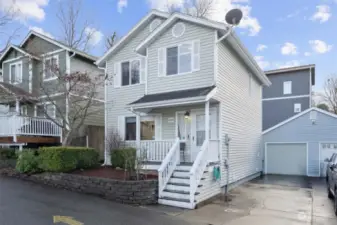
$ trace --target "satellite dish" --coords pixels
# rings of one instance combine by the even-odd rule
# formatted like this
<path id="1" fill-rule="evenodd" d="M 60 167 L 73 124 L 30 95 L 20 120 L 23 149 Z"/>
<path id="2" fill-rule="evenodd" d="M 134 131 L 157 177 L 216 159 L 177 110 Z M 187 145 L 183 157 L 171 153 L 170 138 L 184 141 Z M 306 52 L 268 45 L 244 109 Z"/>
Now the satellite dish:
<path id="1" fill-rule="evenodd" d="M 228 24 L 235 26 L 239 24 L 243 16 L 243 14 L 241 10 L 239 9 L 233 9 L 229 11 L 226 15 L 225 19 Z"/>

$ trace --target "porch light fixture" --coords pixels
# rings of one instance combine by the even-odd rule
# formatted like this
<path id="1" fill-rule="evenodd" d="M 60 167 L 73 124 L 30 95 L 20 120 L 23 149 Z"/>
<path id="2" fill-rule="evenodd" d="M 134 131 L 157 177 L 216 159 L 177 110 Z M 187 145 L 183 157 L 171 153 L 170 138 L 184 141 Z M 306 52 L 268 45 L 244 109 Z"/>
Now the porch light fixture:
<path id="1" fill-rule="evenodd" d="M 188 111 L 186 111 L 184 115 L 185 119 L 189 119 L 190 115 L 190 112 Z"/>

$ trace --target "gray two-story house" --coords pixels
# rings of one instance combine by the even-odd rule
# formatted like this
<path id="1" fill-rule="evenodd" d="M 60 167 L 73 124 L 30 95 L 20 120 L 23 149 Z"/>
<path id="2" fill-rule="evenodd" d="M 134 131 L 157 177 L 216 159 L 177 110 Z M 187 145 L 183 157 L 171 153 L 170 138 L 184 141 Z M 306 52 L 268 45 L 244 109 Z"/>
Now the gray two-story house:
<path id="1" fill-rule="evenodd" d="M 268 87 L 263 87 L 263 97 L 262 101 L 263 109 L 263 130 L 270 128 L 283 121 L 311 107 L 312 101 L 312 87 L 315 83 L 315 65 L 307 65 L 303 66 L 286 68 L 268 71 L 265 72 L 272 84 Z"/>
<path id="2" fill-rule="evenodd" d="M 104 71 L 98 68 L 94 63 L 98 58 L 72 48 L 60 42 L 36 32 L 30 31 L 20 45 L 10 45 L 0 57 L 0 67 L 2 74 L 0 81 L 2 111 L 1 120 L 2 125 L 7 124 L 0 127 L 0 144 L 10 144 L 22 146 L 24 144 L 33 142 L 38 143 L 51 143 L 55 144 L 55 140 L 51 137 L 57 137 L 58 142 L 62 142 L 62 129 L 50 120 L 54 119 L 58 119 L 70 114 L 74 111 L 74 104 L 69 103 L 70 95 L 76 92 L 70 89 L 65 87 L 65 85 L 74 86 L 74 81 L 65 82 L 62 77 L 68 75 L 69 78 L 73 74 L 79 73 L 88 74 L 89 77 L 103 76 Z M 95 104 L 95 113 L 90 114 L 86 119 L 83 126 L 77 131 L 73 133 L 74 137 L 82 136 L 87 133 L 90 126 L 104 130 L 104 85 L 98 88 L 93 99 L 100 104 Z M 26 136 L 40 136 L 39 140 L 28 140 Z M 85 96 L 71 96 L 72 98 L 87 97 Z M 102 143 L 105 138 L 101 138 Z"/>
<path id="3" fill-rule="evenodd" d="M 262 86 L 271 84 L 268 79 L 236 35 L 226 24 L 178 13 L 169 14 L 153 10 L 137 24 L 117 43 L 95 63 L 99 66 L 106 66 L 105 70 L 106 76 L 110 78 L 106 86 L 105 122 L 106 132 L 106 140 L 117 134 L 126 145 L 137 148 L 138 155 L 144 163 L 144 169 L 158 170 L 159 188 L 159 203 L 169 205 L 188 208 L 193 208 L 198 204 L 220 193 L 222 188 L 226 188 L 257 176 L 262 169 L 260 150 L 260 144 L 262 132 Z M 105 163 L 110 164 L 110 150 L 107 143 Z"/>

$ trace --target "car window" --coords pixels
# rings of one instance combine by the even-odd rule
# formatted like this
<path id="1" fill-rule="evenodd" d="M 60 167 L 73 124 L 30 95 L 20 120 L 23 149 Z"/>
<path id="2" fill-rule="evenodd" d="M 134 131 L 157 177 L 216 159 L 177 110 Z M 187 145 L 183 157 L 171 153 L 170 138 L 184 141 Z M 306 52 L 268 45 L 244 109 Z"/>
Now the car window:
<path id="1" fill-rule="evenodd" d="M 333 158 L 331 162 L 333 164 L 337 164 L 337 154 L 334 154 Z"/>
<path id="2" fill-rule="evenodd" d="M 333 162 L 335 158 L 336 154 L 334 152 L 329 160 L 329 162 Z"/>

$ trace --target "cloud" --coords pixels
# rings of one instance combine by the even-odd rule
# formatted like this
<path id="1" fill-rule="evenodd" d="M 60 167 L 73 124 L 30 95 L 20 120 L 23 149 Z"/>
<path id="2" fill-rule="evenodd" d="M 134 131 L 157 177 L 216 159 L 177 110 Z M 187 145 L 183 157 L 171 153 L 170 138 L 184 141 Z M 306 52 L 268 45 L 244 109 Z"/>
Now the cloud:
<path id="1" fill-rule="evenodd" d="M 270 66 L 271 64 L 270 62 L 265 60 L 263 56 L 255 56 L 254 58 L 262 70 L 264 70 Z"/>
<path id="2" fill-rule="evenodd" d="M 264 50 L 268 48 L 266 45 L 261 44 L 260 43 L 257 47 L 256 51 L 258 52 L 262 52 Z"/>
<path id="3" fill-rule="evenodd" d="M 43 8 L 47 6 L 49 1 L 50 0 L 17 0 L 13 1 L 9 0 L 0 0 L 0 11 L 4 12 L 8 12 L 8 11 L 12 12 L 16 19 L 23 21 L 25 21 L 29 19 L 32 19 L 38 21 L 43 21 L 45 18 L 45 12 Z"/>
<path id="4" fill-rule="evenodd" d="M 311 56 L 312 53 L 310 52 L 305 52 L 304 54 L 306 57 Z"/>
<path id="5" fill-rule="evenodd" d="M 94 46 L 98 45 L 102 40 L 104 35 L 103 34 L 103 33 L 95 28 L 89 27 L 88 26 L 85 30 L 85 34 L 88 36 L 90 36 L 89 43 L 89 45 Z"/>
<path id="6" fill-rule="evenodd" d="M 123 12 L 123 9 L 127 7 L 128 3 L 128 1 L 126 0 L 118 0 L 117 7 L 118 12 L 121 13 Z"/>
<path id="7" fill-rule="evenodd" d="M 297 48 L 295 44 L 288 42 L 287 42 L 282 46 L 281 51 L 281 53 L 284 55 L 295 55 L 299 52 L 297 52 Z"/>
<path id="8" fill-rule="evenodd" d="M 275 63 L 275 67 L 278 68 L 286 68 L 300 66 L 300 64 L 301 64 L 299 60 L 290 60 L 292 61 L 280 62 Z"/>
<path id="9" fill-rule="evenodd" d="M 299 9 L 288 14 L 284 17 L 282 17 L 276 20 L 279 21 L 284 21 L 288 19 L 295 18 L 297 17 L 305 11 L 306 11 L 310 8 L 307 7 L 306 7 Z"/>
<path id="10" fill-rule="evenodd" d="M 331 16 L 330 7 L 327 5 L 320 5 L 316 6 L 317 10 L 313 16 L 312 15 L 311 20 L 315 21 L 319 21 L 321 23 L 327 22 L 330 18 Z"/>
<path id="11" fill-rule="evenodd" d="M 51 38 L 53 38 L 55 37 L 51 34 L 45 31 L 40 27 L 32 26 L 31 27 L 30 25 L 29 30 L 32 30 L 36 32 Z"/>
<path id="12" fill-rule="evenodd" d="M 207 0 L 211 4 L 209 13 L 205 16 L 209 19 L 217 21 L 224 22 L 226 13 L 231 9 L 236 8 L 241 9 L 243 13 L 243 17 L 238 27 L 247 30 L 249 36 L 255 36 L 259 33 L 262 28 L 257 18 L 256 18 L 251 15 L 252 7 L 248 5 L 249 0 Z M 190 0 L 146 0 L 150 8 L 157 9 L 163 11 L 167 11 L 172 8 L 176 10 L 184 11 L 185 7 L 190 8 Z"/>
<path id="13" fill-rule="evenodd" d="M 313 51 L 319 54 L 323 54 L 328 52 L 332 49 L 333 45 L 329 45 L 323 41 L 319 40 L 310 40 L 309 43 L 310 44 Z"/>

